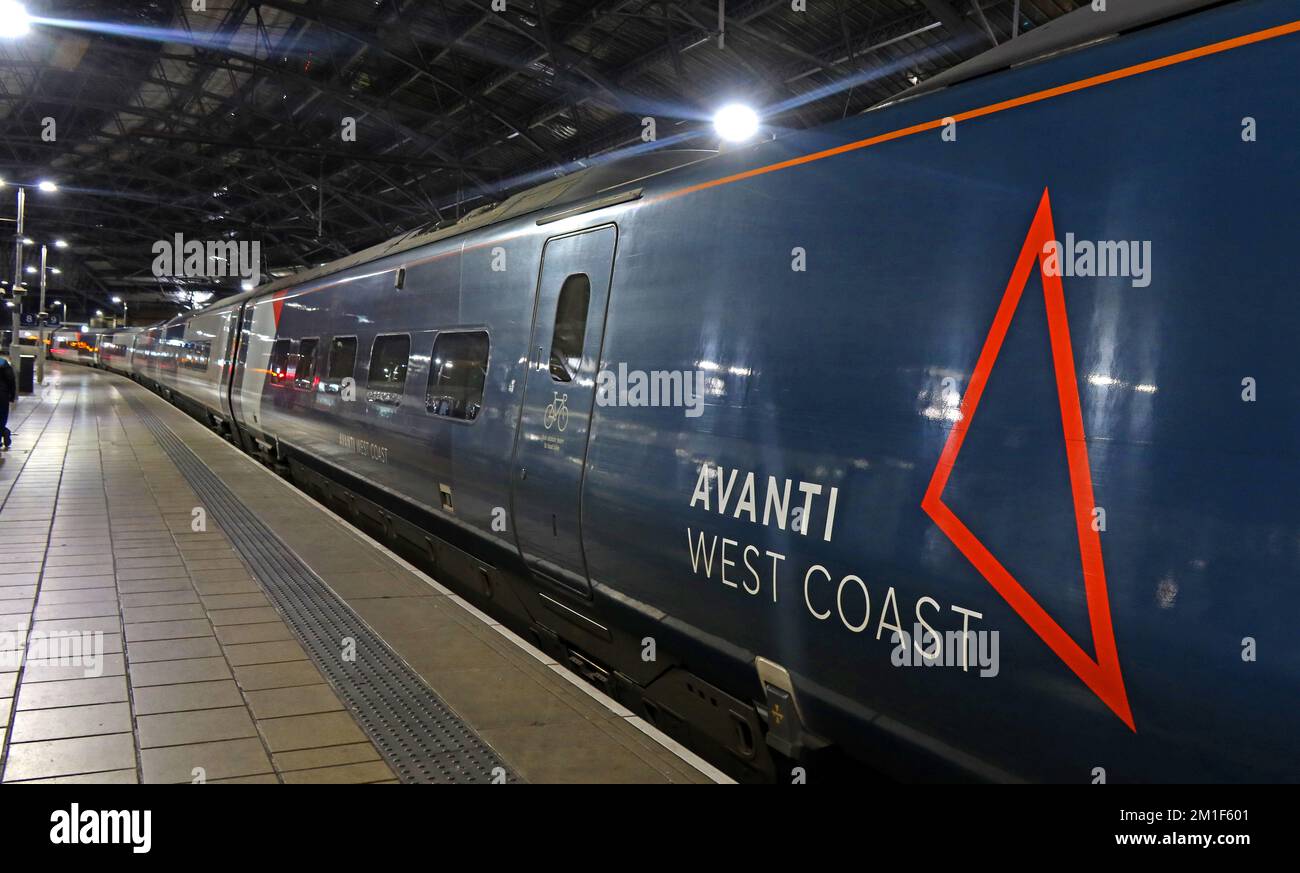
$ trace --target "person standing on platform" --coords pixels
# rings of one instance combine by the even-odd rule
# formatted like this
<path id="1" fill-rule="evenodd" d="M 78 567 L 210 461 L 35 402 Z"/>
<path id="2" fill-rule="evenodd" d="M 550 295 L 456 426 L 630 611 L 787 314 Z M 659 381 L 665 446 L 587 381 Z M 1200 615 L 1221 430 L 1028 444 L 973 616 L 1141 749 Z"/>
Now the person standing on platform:
<path id="1" fill-rule="evenodd" d="M 16 402 L 18 394 L 16 377 L 13 368 L 4 351 L 0 351 L 0 444 L 6 451 L 11 445 L 11 433 L 7 426 L 10 404 Z"/>

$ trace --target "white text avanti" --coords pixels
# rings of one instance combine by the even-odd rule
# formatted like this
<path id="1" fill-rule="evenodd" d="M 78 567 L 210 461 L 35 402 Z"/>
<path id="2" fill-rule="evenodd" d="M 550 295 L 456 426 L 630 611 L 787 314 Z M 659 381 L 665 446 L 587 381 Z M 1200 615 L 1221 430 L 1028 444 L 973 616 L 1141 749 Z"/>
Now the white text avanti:
<path id="1" fill-rule="evenodd" d="M 762 485 L 755 473 L 726 468 L 706 462 L 701 466 L 689 506 L 738 518 L 746 517 L 753 523 L 793 530 L 807 537 L 809 530 L 821 532 L 823 540 L 830 542 L 832 538 L 839 488 L 801 480 L 781 479 L 770 475 Z"/>

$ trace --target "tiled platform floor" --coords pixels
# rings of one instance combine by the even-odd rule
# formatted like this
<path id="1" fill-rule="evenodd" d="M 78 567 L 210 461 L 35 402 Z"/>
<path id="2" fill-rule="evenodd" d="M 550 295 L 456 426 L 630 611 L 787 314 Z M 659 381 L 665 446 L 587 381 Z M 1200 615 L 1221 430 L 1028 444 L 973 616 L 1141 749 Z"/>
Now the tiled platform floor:
<path id="1" fill-rule="evenodd" d="M 51 780 L 122 781 L 386 782 L 394 776 L 262 593 L 262 588 L 210 518 L 205 532 L 193 532 L 191 511 L 202 503 L 125 401 L 133 391 L 357 612 L 528 782 L 705 782 L 726 777 L 656 737 L 650 726 L 570 678 L 566 671 L 327 512 L 188 417 L 125 378 L 73 365 L 54 366 L 40 395 L 22 398 L 11 421 L 15 447 L 0 457 L 0 778 L 7 782 Z M 37 660 L 51 631 L 103 644 L 99 675 L 87 676 L 87 666 L 55 666 Z"/>

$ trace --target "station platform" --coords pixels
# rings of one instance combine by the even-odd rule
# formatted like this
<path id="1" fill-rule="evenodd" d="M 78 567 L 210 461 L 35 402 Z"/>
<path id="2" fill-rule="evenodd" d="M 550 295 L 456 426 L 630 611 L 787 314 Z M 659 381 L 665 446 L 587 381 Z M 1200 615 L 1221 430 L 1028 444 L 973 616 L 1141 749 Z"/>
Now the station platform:
<path id="1" fill-rule="evenodd" d="M 22 397 L 10 418 L 14 448 L 0 454 L 0 775 L 3 782 L 298 783 L 728 782 L 732 780 L 182 412 L 123 376 L 56 362 L 36 395 Z"/>

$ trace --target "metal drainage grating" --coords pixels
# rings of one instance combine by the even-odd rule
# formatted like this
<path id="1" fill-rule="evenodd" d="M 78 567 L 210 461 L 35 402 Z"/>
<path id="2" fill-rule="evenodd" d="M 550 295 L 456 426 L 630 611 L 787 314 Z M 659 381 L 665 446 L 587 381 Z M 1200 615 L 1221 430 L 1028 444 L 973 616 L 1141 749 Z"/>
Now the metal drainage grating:
<path id="1" fill-rule="evenodd" d="M 221 527 L 251 569 L 272 602 L 403 783 L 447 784 L 488 783 L 503 776 L 508 783 L 520 782 L 518 776 L 376 635 L 273 531 L 239 501 L 233 493 L 142 401 L 128 397 L 130 404 L 203 501 L 208 513 Z M 349 637 L 356 641 L 356 661 L 340 659 L 342 640 Z"/>

